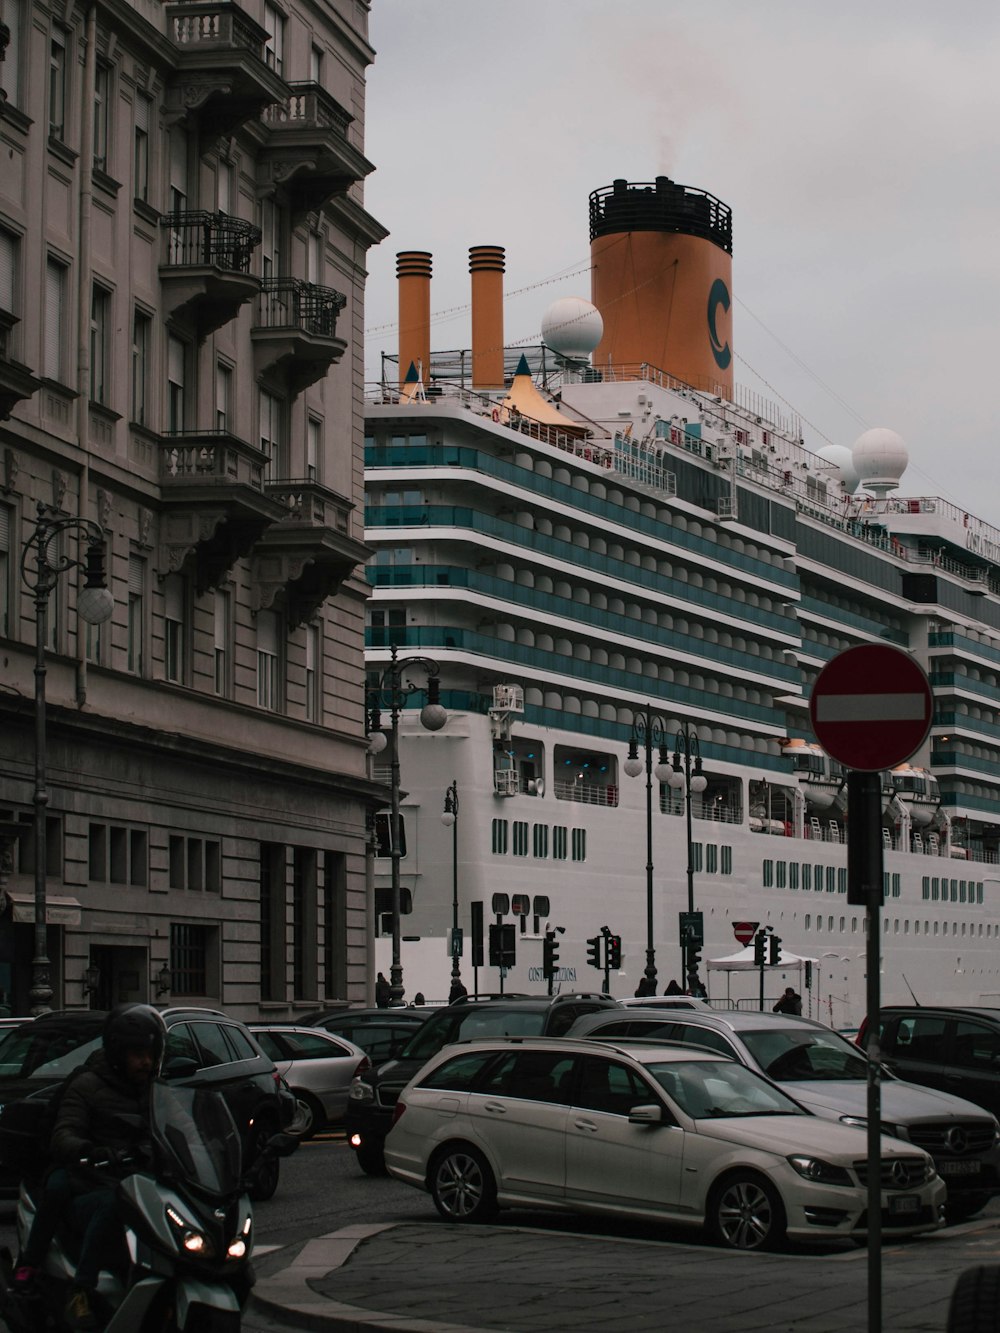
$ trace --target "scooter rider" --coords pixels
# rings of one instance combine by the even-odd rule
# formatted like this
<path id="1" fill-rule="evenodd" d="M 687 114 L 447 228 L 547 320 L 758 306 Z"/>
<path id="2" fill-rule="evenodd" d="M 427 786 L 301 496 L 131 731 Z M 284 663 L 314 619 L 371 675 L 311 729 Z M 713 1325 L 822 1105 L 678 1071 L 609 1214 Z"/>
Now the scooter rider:
<path id="1" fill-rule="evenodd" d="M 87 1329 L 97 1326 L 92 1300 L 101 1267 L 107 1267 L 108 1256 L 121 1248 L 122 1228 L 117 1208 L 114 1176 L 122 1174 L 123 1159 L 135 1158 L 148 1138 L 149 1083 L 159 1070 L 167 1032 L 158 1011 L 145 1004 L 125 1004 L 114 1009 L 105 1020 L 101 1047 L 63 1089 L 49 1145 L 55 1168 L 50 1174 L 15 1278 L 24 1281 L 41 1263 L 63 1215 L 82 1236 L 74 1288 L 66 1310 L 66 1320 L 72 1328 Z M 81 1164 L 85 1159 L 102 1166 L 100 1172 Z M 138 1116 L 142 1124 L 130 1129 L 128 1122 Z"/>

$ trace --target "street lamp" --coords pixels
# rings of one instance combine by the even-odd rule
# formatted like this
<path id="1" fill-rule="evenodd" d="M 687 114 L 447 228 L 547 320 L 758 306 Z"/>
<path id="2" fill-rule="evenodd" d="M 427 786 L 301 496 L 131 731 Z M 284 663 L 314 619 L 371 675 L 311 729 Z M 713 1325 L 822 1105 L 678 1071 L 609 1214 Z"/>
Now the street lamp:
<path id="1" fill-rule="evenodd" d="M 420 713 L 421 724 L 428 731 L 439 731 L 445 724 L 448 715 L 439 700 L 440 688 L 439 665 L 431 659 L 419 655 L 399 661 L 396 645 L 392 645 L 391 659 L 368 694 L 369 712 L 369 752 L 374 755 L 385 749 L 387 741 L 381 722 L 381 708 L 388 708 L 390 716 L 389 743 L 390 749 L 390 856 L 391 878 L 392 954 L 390 976 L 390 1004 L 399 1004 L 404 994 L 401 959 L 400 816 L 399 715 L 410 695 L 417 691 L 418 686 L 402 679 L 405 671 L 418 668 L 427 674 L 427 699 Z"/>
<path id="2" fill-rule="evenodd" d="M 675 791 L 684 788 L 686 815 L 687 863 L 687 909 L 689 914 L 694 912 L 694 880 L 691 795 L 705 791 L 708 782 L 702 771 L 702 762 L 697 734 L 689 724 L 685 724 L 676 735 L 672 769 L 666 781 Z M 688 944 L 686 949 L 685 968 L 688 989 L 694 994 L 699 988 L 695 946 Z"/>
<path id="3" fill-rule="evenodd" d="M 458 823 L 459 801 L 457 780 L 453 780 L 446 790 L 441 822 L 452 830 L 452 858 L 453 862 L 452 893 L 452 941 L 451 945 L 452 961 L 451 981 L 449 995 L 449 1003 L 453 1003 L 460 995 L 467 993 L 461 982 L 459 956 L 456 942 L 458 937 Z"/>
<path id="4" fill-rule="evenodd" d="M 632 730 L 629 743 L 629 752 L 623 766 L 627 776 L 637 777 L 645 767 L 646 780 L 646 965 L 641 985 L 643 994 L 649 996 L 657 994 L 653 915 L 653 891 L 652 806 L 653 746 L 658 747 L 658 761 L 654 770 L 659 783 L 667 781 L 670 773 L 667 754 L 666 738 L 667 725 L 661 716 L 651 711 L 648 703 L 643 711 L 633 713 Z M 644 746 L 644 761 L 639 756 L 639 745 Z"/>
<path id="5" fill-rule="evenodd" d="M 53 994 L 50 982 L 50 962 L 47 955 L 46 852 L 46 812 L 50 797 L 46 785 L 47 738 L 46 733 L 46 651 L 49 598 L 61 575 L 78 568 L 85 570 L 85 583 L 77 598 L 77 614 L 90 624 L 101 624 L 113 614 L 114 599 L 106 584 L 104 565 L 104 530 L 97 522 L 83 518 L 54 516 L 39 501 L 35 531 L 24 544 L 20 565 L 21 580 L 33 594 L 35 605 L 35 745 L 34 810 L 34 952 L 32 962 L 31 1013 L 36 1016 L 48 1012 Z M 62 553 L 60 538 L 64 532 L 76 531 L 86 543 L 85 559 L 75 559 Z"/>

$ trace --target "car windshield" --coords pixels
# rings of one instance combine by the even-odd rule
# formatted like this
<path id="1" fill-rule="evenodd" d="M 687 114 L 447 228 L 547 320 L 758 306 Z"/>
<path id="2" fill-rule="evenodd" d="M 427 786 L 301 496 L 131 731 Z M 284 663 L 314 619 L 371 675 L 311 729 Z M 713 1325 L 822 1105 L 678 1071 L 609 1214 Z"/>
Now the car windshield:
<path id="1" fill-rule="evenodd" d="M 71 1022 L 49 1024 L 29 1023 L 9 1031 L 0 1044 L 0 1077 L 45 1080 L 58 1080 L 82 1064 L 101 1043 L 101 1024 Z"/>
<path id="2" fill-rule="evenodd" d="M 867 1062 L 859 1049 L 834 1032 L 820 1029 L 799 1029 L 791 1027 L 739 1032 L 740 1037 L 761 1069 L 770 1077 L 780 1082 L 846 1081 L 867 1081 Z"/>
<path id="3" fill-rule="evenodd" d="M 645 1066 L 671 1099 L 689 1117 L 696 1120 L 729 1117 L 743 1117 L 767 1115 L 801 1115 L 807 1113 L 788 1097 L 753 1071 L 730 1060 L 688 1062 L 651 1060 Z"/>
<path id="4" fill-rule="evenodd" d="M 465 1006 L 457 1005 L 437 1013 L 412 1035 L 400 1053 L 402 1059 L 427 1059 L 445 1046 L 458 1041 L 505 1036 L 541 1036 L 545 1021 L 545 1010 L 538 1008 L 522 1008 L 499 1006 Z"/>

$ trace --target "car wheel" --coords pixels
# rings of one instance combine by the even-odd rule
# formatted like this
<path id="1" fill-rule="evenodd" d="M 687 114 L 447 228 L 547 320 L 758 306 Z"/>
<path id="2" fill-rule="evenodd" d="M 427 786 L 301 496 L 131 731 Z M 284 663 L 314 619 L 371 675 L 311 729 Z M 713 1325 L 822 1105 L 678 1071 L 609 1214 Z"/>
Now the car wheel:
<path id="1" fill-rule="evenodd" d="M 784 1238 L 786 1227 L 784 1207 L 775 1188 L 763 1177 L 751 1172 L 730 1175 L 712 1190 L 706 1215 L 706 1224 L 716 1240 L 726 1247 L 746 1251 L 776 1248 Z"/>
<path id="2" fill-rule="evenodd" d="M 387 1174 L 382 1147 L 377 1145 L 364 1145 L 356 1149 L 356 1155 L 359 1165 L 365 1174 L 372 1176 L 383 1176 Z"/>
<path id="3" fill-rule="evenodd" d="M 952 1292 L 946 1333 L 995 1333 L 1000 1326 L 1000 1266 L 979 1266 L 965 1271 L 959 1277 Z"/>
<path id="4" fill-rule="evenodd" d="M 945 1216 L 949 1225 L 960 1223 L 973 1217 L 985 1206 L 991 1195 L 968 1194 L 948 1198 L 945 1207 Z"/>
<path id="5" fill-rule="evenodd" d="M 453 1222 L 484 1222 L 494 1217 L 497 1211 L 496 1183 L 490 1168 L 482 1154 L 472 1147 L 456 1144 L 442 1150 L 432 1161 L 429 1173 L 429 1186 L 437 1211 L 447 1220 Z"/>
<path id="6" fill-rule="evenodd" d="M 297 1108 L 296 1116 L 288 1132 L 303 1140 L 311 1138 L 326 1125 L 326 1116 L 319 1101 L 309 1093 L 301 1090 L 293 1089 Z"/>
<path id="7" fill-rule="evenodd" d="M 263 1155 L 264 1147 L 277 1131 L 266 1122 L 253 1125 L 248 1138 L 247 1155 L 249 1162 L 247 1193 L 252 1201 L 259 1202 L 271 1199 L 276 1192 L 279 1180 L 280 1164 L 278 1157 L 271 1154 Z"/>

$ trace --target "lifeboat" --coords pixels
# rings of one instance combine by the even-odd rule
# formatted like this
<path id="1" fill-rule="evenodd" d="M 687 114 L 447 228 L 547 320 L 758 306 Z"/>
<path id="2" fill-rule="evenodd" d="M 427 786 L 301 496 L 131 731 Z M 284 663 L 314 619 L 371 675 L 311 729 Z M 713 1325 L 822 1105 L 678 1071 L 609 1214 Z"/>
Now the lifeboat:
<path id="1" fill-rule="evenodd" d="M 802 794 L 808 806 L 814 810 L 828 810 L 834 805 L 842 787 L 842 778 L 835 773 L 830 758 L 820 746 L 800 738 L 791 738 L 784 742 L 782 749 L 783 756 L 791 760 Z"/>
<path id="2" fill-rule="evenodd" d="M 894 796 L 907 807 L 913 827 L 925 827 L 933 822 L 941 804 L 937 778 L 928 769 L 901 764 L 883 776 L 883 794 L 886 805 Z"/>

